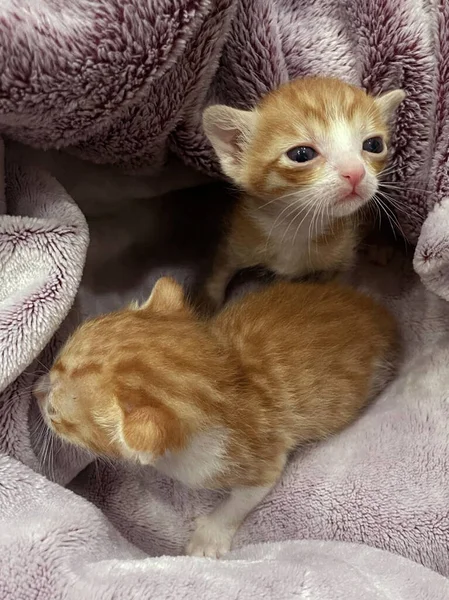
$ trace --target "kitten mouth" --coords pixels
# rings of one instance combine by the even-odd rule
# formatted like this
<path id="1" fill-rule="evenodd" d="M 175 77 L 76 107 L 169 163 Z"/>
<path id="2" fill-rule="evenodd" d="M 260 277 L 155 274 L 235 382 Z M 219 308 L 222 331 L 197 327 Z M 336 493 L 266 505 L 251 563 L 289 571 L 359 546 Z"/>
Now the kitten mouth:
<path id="1" fill-rule="evenodd" d="M 366 200 L 356 192 L 353 191 L 339 198 L 334 204 L 335 208 L 336 214 L 343 215 L 348 215 L 353 213 L 360 209 L 366 202 Z"/>
<path id="2" fill-rule="evenodd" d="M 357 192 L 353 191 L 352 191 L 347 194 L 339 199 L 338 202 L 339 203 L 347 202 L 352 201 L 363 201 L 363 199 Z"/>
<path id="3" fill-rule="evenodd" d="M 357 198 L 362 199 L 355 187 L 354 187 L 341 198 L 342 202 L 344 200 L 353 200 Z"/>

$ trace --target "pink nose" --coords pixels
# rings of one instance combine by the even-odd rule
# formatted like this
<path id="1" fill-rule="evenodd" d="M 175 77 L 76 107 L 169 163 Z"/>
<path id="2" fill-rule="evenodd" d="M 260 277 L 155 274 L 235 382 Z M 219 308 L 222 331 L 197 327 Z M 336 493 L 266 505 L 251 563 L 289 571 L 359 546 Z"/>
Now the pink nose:
<path id="1" fill-rule="evenodd" d="M 355 189 L 360 182 L 361 182 L 365 175 L 365 169 L 363 165 L 357 165 L 346 168 L 340 170 L 340 175 L 351 184 L 352 188 Z"/>

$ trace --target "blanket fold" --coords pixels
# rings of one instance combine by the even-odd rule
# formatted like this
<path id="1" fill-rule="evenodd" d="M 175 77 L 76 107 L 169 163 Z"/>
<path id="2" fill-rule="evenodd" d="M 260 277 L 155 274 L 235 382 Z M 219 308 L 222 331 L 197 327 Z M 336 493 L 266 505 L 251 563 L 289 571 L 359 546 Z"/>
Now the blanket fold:
<path id="1" fill-rule="evenodd" d="M 76 206 L 60 185 L 47 173 L 15 164 L 6 164 L 6 190 L 8 215 L 2 215 L 0 223 L 0 270 L 2 281 L 0 292 L 0 345 L 2 359 L 0 363 L 0 390 L 17 377 L 44 348 L 66 316 L 75 298 L 81 278 L 88 244 L 88 233 L 86 221 Z"/>
<path id="2" fill-rule="evenodd" d="M 65 188 L 62 172 L 24 159 L 19 150 L 5 156 L 0 152 L 0 598 L 104 599 L 157 598 L 270 598 L 439 600 L 448 597 L 449 531 L 449 303 L 449 3 L 445 0 L 74 0 L 11 0 L 0 4 L 0 134 L 38 148 L 60 148 L 72 155 L 125 170 L 161 174 L 169 153 L 206 174 L 218 175 L 218 164 L 200 126 L 203 106 L 218 101 L 245 109 L 267 91 L 290 78 L 312 74 L 335 75 L 375 93 L 401 86 L 408 94 L 393 126 L 391 170 L 388 174 L 391 218 L 410 243 L 417 244 L 412 273 L 410 257 L 400 257 L 385 269 L 361 263 L 354 274 L 354 284 L 383 300 L 398 317 L 404 337 L 404 361 L 397 379 L 350 429 L 325 443 L 297 451 L 279 485 L 236 534 L 234 553 L 219 563 L 179 556 L 189 535 L 192 518 L 211 508 L 214 494 L 190 491 L 148 469 L 92 463 L 92 458 L 58 443 L 45 429 L 31 390 L 79 319 L 146 296 L 158 275 L 167 271 L 183 280 L 194 281 L 201 261 L 186 258 L 211 254 L 204 241 L 214 225 L 213 196 L 210 211 L 191 192 L 185 197 L 192 209 L 177 220 L 175 230 L 195 233 L 170 239 L 165 218 L 143 205 L 144 181 L 128 188 L 126 175 L 115 189 L 104 170 L 95 185 L 103 201 L 111 193 L 111 215 L 97 207 L 91 214 L 93 238 L 89 247 L 88 221 Z M 177 204 L 161 194 L 195 180 L 174 170 L 147 195 L 167 215 L 180 214 Z M 69 176 L 71 194 L 80 189 L 76 171 Z M 153 262 L 145 262 L 150 240 Z M 177 244 L 177 257 L 166 249 Z"/>
<path id="3" fill-rule="evenodd" d="M 253 598 L 287 600 L 294 598 L 321 600 L 445 600 L 449 593 L 449 582 L 445 578 L 401 557 L 366 546 L 309 540 L 255 545 L 231 553 L 226 559 L 218 561 L 180 557 L 149 558 L 119 535 L 100 511 L 80 497 L 45 480 L 23 465 L 5 456 L 0 461 L 0 479 L 10 484 L 0 486 L 0 597 L 5 598 L 50 598 L 54 600 L 139 600 L 152 597 L 166 600 L 208 598 L 232 600 Z M 19 493 L 22 503 L 14 505 L 15 493 Z M 56 496 L 60 502 L 51 501 Z"/>

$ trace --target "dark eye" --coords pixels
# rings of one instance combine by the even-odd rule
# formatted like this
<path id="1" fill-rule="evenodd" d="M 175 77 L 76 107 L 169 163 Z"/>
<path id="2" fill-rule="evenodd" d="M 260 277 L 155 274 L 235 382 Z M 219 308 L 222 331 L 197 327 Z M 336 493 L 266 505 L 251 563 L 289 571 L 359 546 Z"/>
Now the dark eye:
<path id="1" fill-rule="evenodd" d="M 294 162 L 303 163 L 309 161 L 313 159 L 317 156 L 317 152 L 313 148 L 305 146 L 300 146 L 291 149 L 287 153 L 288 158 Z"/>
<path id="2" fill-rule="evenodd" d="M 50 417 L 52 417 L 56 415 L 56 411 L 54 407 L 50 404 L 48 402 L 47 407 L 47 412 Z"/>
<path id="3" fill-rule="evenodd" d="M 374 137 L 364 141 L 363 146 L 363 150 L 367 152 L 374 153 L 378 154 L 383 152 L 384 148 L 384 143 L 381 137 Z"/>

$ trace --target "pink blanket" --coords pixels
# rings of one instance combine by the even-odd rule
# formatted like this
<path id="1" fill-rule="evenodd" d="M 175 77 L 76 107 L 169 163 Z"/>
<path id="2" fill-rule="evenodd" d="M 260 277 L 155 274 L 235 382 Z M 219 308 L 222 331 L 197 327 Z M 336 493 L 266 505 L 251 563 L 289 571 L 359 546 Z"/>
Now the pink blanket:
<path id="1" fill-rule="evenodd" d="M 449 3 L 443 0 L 245 0 L 9 0 L 0 7 L 0 131 L 20 141 L 38 147 L 63 148 L 96 162 L 113 163 L 129 169 L 159 170 L 170 148 L 190 163 L 209 172 L 217 171 L 217 163 L 201 129 L 201 109 L 210 102 L 222 102 L 238 107 L 249 107 L 264 93 L 288 79 L 312 74 L 333 75 L 362 86 L 373 94 L 399 86 L 407 92 L 407 100 L 400 108 L 394 140 L 394 174 L 390 177 L 400 187 L 396 194 L 403 205 L 397 216 L 407 236 L 416 243 L 424 219 L 435 204 L 445 204 L 449 189 Z M 429 270 L 432 260 L 443 260 L 446 250 L 439 246 L 437 257 L 422 239 L 417 262 L 429 281 L 434 280 Z M 441 236 L 445 232 L 434 230 L 430 236 Z"/>
<path id="2" fill-rule="evenodd" d="M 89 196 L 79 190 L 91 177 L 90 168 L 68 161 L 69 168 L 39 167 L 20 150 L 7 144 L 5 182 L 0 195 L 0 598 L 122 599 L 143 598 L 261 598 L 430 599 L 448 598 L 449 552 L 449 410 L 449 305 L 435 294 L 449 300 L 449 17 L 447 0 L 103 0 L 8 0 L 0 3 L 0 133 L 33 146 L 59 148 L 99 163 L 113 163 L 119 168 L 153 173 L 158 178 L 130 177 L 100 168 Z M 194 192 L 144 203 L 142 199 L 195 181 L 177 168 L 159 176 L 169 152 L 207 173 L 217 173 L 217 164 L 200 128 L 201 107 L 219 101 L 245 108 L 263 93 L 288 78 L 309 74 L 332 74 L 363 85 L 373 93 L 400 86 L 408 93 L 395 125 L 392 156 L 400 225 L 411 242 L 418 242 L 411 271 L 412 257 L 400 258 L 386 270 L 362 264 L 355 275 L 357 283 L 383 299 L 401 320 L 406 352 L 400 376 L 352 428 L 323 444 L 297 451 L 278 487 L 242 527 L 229 559 L 216 563 L 178 556 L 188 535 L 192 517 L 211 506 L 212 494 L 194 493 L 147 470 L 91 464 L 87 457 L 49 442 L 29 388 L 47 366 L 76 320 L 147 294 L 159 273 L 171 272 L 191 284 L 198 276 L 199 265 L 210 252 L 206 242 L 214 230 L 218 201 L 212 192 Z M 110 204 L 100 210 L 92 204 L 101 198 Z"/>

